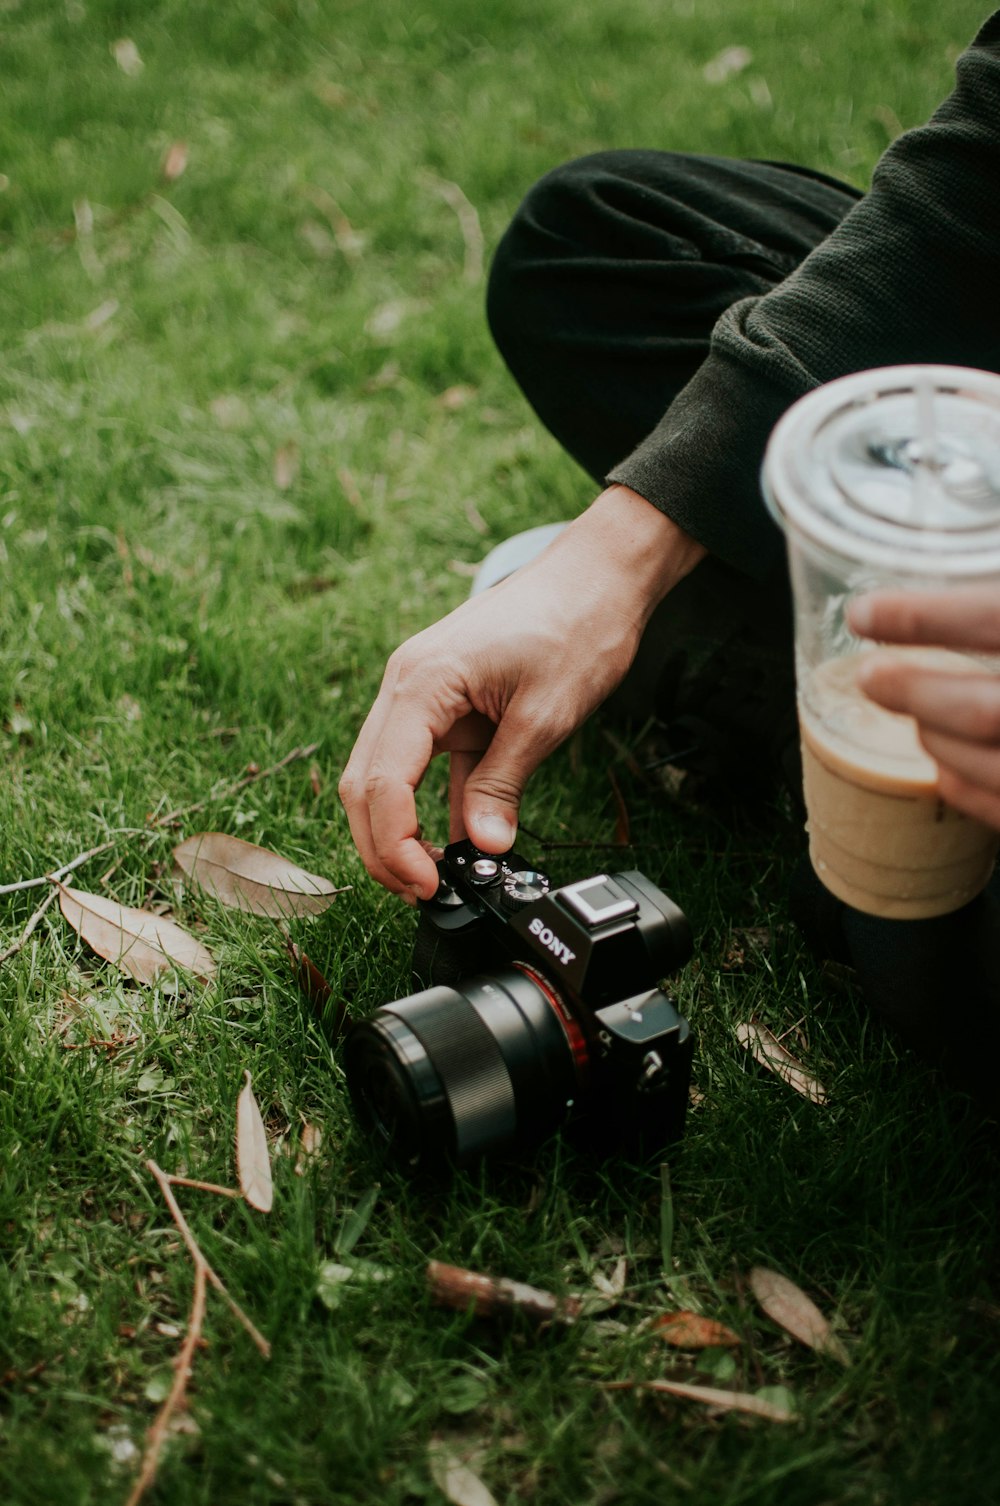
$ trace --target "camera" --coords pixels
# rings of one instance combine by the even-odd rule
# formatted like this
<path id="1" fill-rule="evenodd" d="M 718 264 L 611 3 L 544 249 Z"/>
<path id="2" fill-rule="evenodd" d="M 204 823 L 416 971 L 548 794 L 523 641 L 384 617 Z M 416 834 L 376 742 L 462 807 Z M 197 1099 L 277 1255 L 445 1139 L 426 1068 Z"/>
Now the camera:
<path id="1" fill-rule="evenodd" d="M 515 851 L 492 856 L 461 840 L 447 847 L 438 865 L 440 885 L 432 900 L 422 902 L 414 956 L 415 982 L 431 986 L 378 1009 L 370 1019 L 353 1023 L 345 1040 L 345 1074 L 356 1115 L 396 1160 L 411 1168 L 469 1164 L 482 1157 L 523 1152 L 568 1125 L 591 1151 L 649 1155 L 681 1135 L 687 1103 L 692 1049 L 691 1029 L 657 982 L 687 961 L 692 949 L 690 926 L 678 905 L 639 872 L 602 873 L 556 888 Z"/>

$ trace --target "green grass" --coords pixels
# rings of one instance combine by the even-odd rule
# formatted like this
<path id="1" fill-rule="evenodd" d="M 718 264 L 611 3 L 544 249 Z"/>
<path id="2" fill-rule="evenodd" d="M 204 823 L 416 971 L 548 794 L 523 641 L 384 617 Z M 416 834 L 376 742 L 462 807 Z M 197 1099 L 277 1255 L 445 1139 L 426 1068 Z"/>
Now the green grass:
<path id="1" fill-rule="evenodd" d="M 354 889 L 295 937 L 359 1012 L 405 991 L 412 916 L 364 877 L 335 797 L 336 779 L 393 645 L 462 598 L 465 567 L 513 529 L 568 514 L 588 501 L 588 483 L 533 424 L 484 331 L 481 284 L 464 280 L 462 229 L 439 184 L 458 183 L 479 214 L 488 253 L 530 182 L 561 159 L 604 146 L 651 145 L 800 160 L 863 184 L 882 148 L 947 93 L 953 60 L 982 17 L 971 0 L 808 5 L 792 0 L 435 1 L 431 6 L 324 0 L 7 1 L 0 9 L 0 310 L 6 350 L 0 373 L 0 746 L 0 883 L 41 874 L 158 810 L 187 805 L 316 739 L 319 792 L 301 762 L 144 843 L 123 837 L 109 891 L 128 904 L 163 891 L 171 841 L 205 826 L 269 845 Z M 501 1506 L 692 1501 L 722 1506 L 931 1506 L 989 1501 L 998 1469 L 997 1155 L 958 1103 L 869 1024 L 851 993 L 808 961 L 787 924 L 784 881 L 799 838 L 785 816 L 740 825 L 652 799 L 620 769 L 641 865 L 691 913 L 699 945 L 677 988 L 698 1035 L 698 1103 L 673 1166 L 673 1293 L 661 1279 L 659 1169 L 595 1163 L 554 1142 L 515 1168 L 480 1170 L 430 1191 L 385 1171 L 350 1121 L 339 1054 L 298 994 L 274 927 L 184 899 L 180 917 L 202 922 L 221 969 L 212 987 L 134 991 L 85 952 L 53 911 L 0 977 L 0 1499 L 12 1506 L 125 1500 L 136 1465 L 114 1463 L 113 1443 L 143 1443 L 191 1301 L 191 1267 L 143 1162 L 231 1182 L 235 1099 L 248 1067 L 275 1143 L 276 1207 L 268 1217 L 188 1191 L 182 1200 L 206 1253 L 274 1347 L 268 1364 L 213 1298 L 189 1396 L 198 1431 L 171 1440 L 151 1500 L 175 1503 L 394 1503 L 441 1499 L 428 1474 L 427 1442 L 442 1435 L 472 1459 Z M 693 1368 L 650 1347 L 637 1319 L 678 1305 L 678 1292 L 745 1335 L 732 1383 L 789 1387 L 802 1417 L 788 1428 L 601 1389 L 600 1381 Z M 567 1291 L 581 1289 L 626 1252 L 632 1300 L 621 1331 L 490 1326 L 433 1308 L 423 1286 L 431 1257 Z M 609 841 L 615 819 L 604 740 L 588 727 L 575 760 L 560 753 L 533 783 L 526 824 L 561 839 Z M 741 1294 L 752 1263 L 786 1271 L 834 1317 L 854 1360 L 846 1371 L 785 1339 Z M 780 1031 L 804 1017 L 809 1059 L 831 1092 L 821 1109 L 747 1068 L 732 1027 L 754 1011 Z M 345 1285 L 332 1311 L 317 1298 L 320 1266 L 335 1257 L 344 1218 L 377 1180 L 382 1191 L 354 1253 L 391 1273 L 378 1285 Z M 704 84 L 703 64 L 731 43 L 751 48 L 752 66 L 716 88 Z M 30 890 L 0 900 L 0 950 L 17 935 L 40 897 Z M 324 1129 L 323 1150 L 303 1177 L 288 1154 L 303 1119 Z M 441 832 L 444 773 L 434 771 L 421 797 L 428 831 Z M 732 928 L 765 926 L 773 944 L 732 962 Z M 189 166 L 173 184 L 159 174 L 164 151 L 183 139 Z M 108 49 L 131 37 L 146 66 L 129 78 Z M 58 1034 L 67 994 L 85 1002 L 80 1022 Z M 111 1052 L 85 1043 L 118 1027 L 131 1043 Z M 580 876 L 577 854 L 555 852 L 556 877 Z M 275 484 L 277 453 L 295 456 L 290 486 Z M 81 887 L 99 887 L 105 856 L 76 875 Z"/>

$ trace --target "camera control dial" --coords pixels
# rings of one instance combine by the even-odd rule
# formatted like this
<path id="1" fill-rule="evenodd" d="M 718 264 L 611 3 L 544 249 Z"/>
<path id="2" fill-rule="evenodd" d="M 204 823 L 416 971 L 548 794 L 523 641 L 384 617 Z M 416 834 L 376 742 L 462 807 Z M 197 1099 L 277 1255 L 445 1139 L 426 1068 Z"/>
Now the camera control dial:
<path id="1" fill-rule="evenodd" d="M 541 898 L 549 891 L 550 883 L 548 876 L 538 871 L 528 869 L 511 873 L 505 878 L 500 893 L 501 904 L 507 912 L 512 913 Z"/>

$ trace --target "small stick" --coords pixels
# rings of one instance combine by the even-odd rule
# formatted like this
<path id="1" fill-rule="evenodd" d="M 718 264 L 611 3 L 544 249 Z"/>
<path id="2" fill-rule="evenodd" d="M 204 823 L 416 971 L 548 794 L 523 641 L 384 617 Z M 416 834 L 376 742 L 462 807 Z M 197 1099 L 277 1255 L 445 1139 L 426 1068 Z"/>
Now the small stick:
<path id="1" fill-rule="evenodd" d="M 19 952 L 30 938 L 37 925 L 57 896 L 58 890 L 53 888 L 42 903 L 33 913 L 19 937 L 0 954 L 0 966 Z"/>
<path id="2" fill-rule="evenodd" d="M 231 1198 L 238 1198 L 242 1195 L 235 1189 L 175 1174 L 165 1174 L 167 1179 L 171 1186 L 181 1186 L 204 1191 Z"/>
<path id="3" fill-rule="evenodd" d="M 0 887 L 0 896 L 63 880 L 73 871 L 92 858 L 112 849 L 116 845 L 114 840 L 108 840 L 82 853 L 63 866 L 35 878 L 19 881 Z M 146 828 L 126 828 L 120 830 L 116 835 L 145 835 Z"/>
<path id="4" fill-rule="evenodd" d="M 249 785 L 272 775 L 294 762 L 311 756 L 318 749 L 319 743 L 311 744 L 293 749 L 275 764 L 263 770 L 257 769 L 247 774 L 231 785 L 197 802 L 152 819 L 151 826 L 157 828 L 175 824 L 180 818 L 197 812 L 209 805 L 238 792 Z"/>
<path id="5" fill-rule="evenodd" d="M 207 1268 L 204 1262 L 195 1260 L 194 1293 L 183 1344 L 174 1362 L 175 1374 L 170 1390 L 149 1429 L 141 1470 L 125 1506 L 136 1506 L 154 1480 L 171 1418 L 183 1404 L 187 1385 L 191 1375 L 194 1352 L 200 1340 L 206 1304 L 206 1284 Z"/>
<path id="6" fill-rule="evenodd" d="M 556 1321 L 573 1324 L 580 1315 L 582 1307 L 580 1299 L 572 1296 L 561 1298 L 552 1293 L 506 1278 L 493 1278 L 483 1274 L 430 1260 L 427 1267 L 426 1277 L 433 1299 L 441 1305 L 459 1311 L 473 1311 L 477 1316 L 493 1317 L 517 1311 L 540 1323 Z"/>
<path id="7" fill-rule="evenodd" d="M 440 179 L 428 173 L 423 178 L 455 213 L 458 220 L 464 244 L 465 253 L 463 273 L 466 282 L 474 284 L 480 281 L 483 271 L 484 241 L 479 215 L 459 184 L 450 180 Z"/>
<path id="8" fill-rule="evenodd" d="M 117 829 L 114 838 L 103 842 L 79 854 L 66 864 L 39 876 L 0 886 L 0 896 L 62 881 L 71 873 L 91 859 L 113 849 L 119 836 L 139 836 L 149 840 L 157 828 L 175 824 L 181 817 L 200 811 L 208 805 L 238 792 L 249 785 L 269 777 L 294 762 L 308 757 L 317 750 L 319 743 L 313 743 L 292 750 L 272 766 L 246 774 L 231 785 L 195 803 L 160 816 L 151 817 L 146 827 Z M 19 950 L 31 933 L 29 929 L 14 949 Z M 106 881 L 119 864 L 115 863 L 105 874 L 102 881 Z M 14 953 L 4 953 L 0 958 L 1 963 Z M 37 918 L 32 916 L 31 929 L 37 924 Z"/>
<path id="9" fill-rule="evenodd" d="M 172 1216 L 194 1262 L 203 1266 L 207 1279 L 220 1294 L 265 1358 L 270 1357 L 270 1344 L 263 1336 L 231 1296 L 220 1278 L 202 1253 L 171 1189 L 173 1178 L 150 1159 L 145 1164 L 159 1185 Z"/>

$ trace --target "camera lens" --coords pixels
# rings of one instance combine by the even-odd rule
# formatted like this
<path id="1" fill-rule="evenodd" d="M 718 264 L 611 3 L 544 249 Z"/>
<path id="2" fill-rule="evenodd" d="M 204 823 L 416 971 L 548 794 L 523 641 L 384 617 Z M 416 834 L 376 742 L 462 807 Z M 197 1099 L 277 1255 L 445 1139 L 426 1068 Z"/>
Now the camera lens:
<path id="1" fill-rule="evenodd" d="M 537 1143 L 565 1120 L 586 1086 L 587 1052 L 581 1030 L 547 982 L 526 966 L 516 964 L 493 975 L 465 979 L 459 987 L 435 987 L 383 1007 L 370 1020 L 352 1025 L 344 1047 L 347 1083 L 358 1118 L 403 1163 L 412 1166 L 448 1162 L 464 1166 L 480 1156 Z"/>

